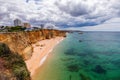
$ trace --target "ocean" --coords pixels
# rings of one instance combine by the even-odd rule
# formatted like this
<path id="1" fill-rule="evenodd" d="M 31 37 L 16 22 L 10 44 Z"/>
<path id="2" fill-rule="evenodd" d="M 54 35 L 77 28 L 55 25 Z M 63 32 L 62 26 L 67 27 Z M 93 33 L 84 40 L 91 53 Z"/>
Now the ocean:
<path id="1" fill-rule="evenodd" d="M 49 55 L 47 59 L 43 65 L 39 68 L 34 76 L 34 80 L 120 80 L 120 32 L 83 32 L 83 34 L 82 34 L 78 32 L 75 32 L 67 34 L 67 36 L 61 43 L 57 45 Z"/>

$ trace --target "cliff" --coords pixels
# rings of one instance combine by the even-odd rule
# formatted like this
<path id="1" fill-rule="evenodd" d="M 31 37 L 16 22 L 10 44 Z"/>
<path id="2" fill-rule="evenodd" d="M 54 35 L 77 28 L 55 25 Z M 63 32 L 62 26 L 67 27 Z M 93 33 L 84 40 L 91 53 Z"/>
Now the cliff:
<path id="1" fill-rule="evenodd" d="M 14 54 L 14 53 L 10 51 L 9 47 L 5 44 L 4 43 L 0 43 L 0 80 L 32 80 L 30 79 L 30 75 L 29 71 L 28 71 L 25 63 L 21 56 L 17 54 Z"/>
<path id="2" fill-rule="evenodd" d="M 53 38 L 57 36 L 61 36 L 65 37 L 66 36 L 66 32 L 65 31 L 53 30 L 49 30 L 45 29 L 43 30 L 36 31 L 24 32 L 17 32 L 5 33 L 1 33 L 0 36 L 0 42 L 2 42 L 8 45 L 11 51 L 14 51 L 12 52 L 17 53 L 22 56 L 25 60 L 30 58 L 32 55 L 33 49 L 31 45 L 31 44 L 36 43 L 36 42 L 41 40 Z"/>
<path id="3" fill-rule="evenodd" d="M 0 33 L 0 80 L 31 80 L 30 78 L 30 74 L 26 66 L 25 61 L 26 60 L 31 58 L 33 50 L 32 44 L 33 44 L 41 40 L 47 39 L 54 38 L 58 36 L 60 37 L 64 37 L 66 36 L 66 32 L 65 31 L 53 30 L 40 30 L 38 31 L 19 32 L 4 33 Z"/>

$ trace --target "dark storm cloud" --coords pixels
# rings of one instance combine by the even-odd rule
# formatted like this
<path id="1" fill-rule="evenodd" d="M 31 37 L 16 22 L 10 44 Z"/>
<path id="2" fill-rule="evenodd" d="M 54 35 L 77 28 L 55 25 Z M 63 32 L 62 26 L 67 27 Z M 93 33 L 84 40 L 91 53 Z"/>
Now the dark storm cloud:
<path id="1" fill-rule="evenodd" d="M 93 8 L 91 8 L 90 10 L 88 5 L 83 3 L 78 3 L 76 4 L 73 2 L 74 3 L 70 2 L 66 2 L 66 4 L 60 4 L 62 3 L 58 1 L 55 3 L 58 8 L 63 11 L 67 13 L 67 14 L 71 14 L 70 15 L 75 17 L 84 15 L 88 14 L 92 12 Z"/>

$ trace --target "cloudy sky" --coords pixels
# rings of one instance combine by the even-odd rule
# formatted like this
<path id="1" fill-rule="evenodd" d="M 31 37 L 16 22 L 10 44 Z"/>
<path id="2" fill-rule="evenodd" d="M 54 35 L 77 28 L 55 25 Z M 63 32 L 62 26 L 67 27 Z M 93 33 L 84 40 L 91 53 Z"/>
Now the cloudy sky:
<path id="1" fill-rule="evenodd" d="M 120 0 L 0 0 L 0 25 L 13 25 L 13 20 L 17 18 L 22 20 L 24 22 L 30 22 L 33 26 L 37 26 L 44 23 L 46 24 L 47 23 L 54 24 L 60 28 L 63 29 L 63 28 L 68 29 L 72 29 L 91 30 L 119 30 L 120 32 Z"/>

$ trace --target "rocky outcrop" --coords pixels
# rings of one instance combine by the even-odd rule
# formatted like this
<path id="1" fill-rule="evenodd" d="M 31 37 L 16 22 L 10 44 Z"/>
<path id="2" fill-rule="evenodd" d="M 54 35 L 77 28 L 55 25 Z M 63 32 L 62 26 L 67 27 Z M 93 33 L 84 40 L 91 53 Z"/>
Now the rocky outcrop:
<path id="1" fill-rule="evenodd" d="M 19 32 L 5 33 L 1 33 L 0 36 L 0 42 L 2 42 L 6 44 L 11 48 L 9 49 L 15 53 L 17 53 L 21 55 L 25 60 L 30 58 L 32 55 L 33 50 L 32 45 L 33 43 L 37 43 L 36 42 L 41 40 L 53 38 L 57 36 L 61 36 L 65 37 L 66 36 L 66 32 L 65 31 L 53 30 L 48 30 L 44 29 L 44 30 L 33 31 L 27 32 Z"/>
<path id="2" fill-rule="evenodd" d="M 53 30 L 40 30 L 38 31 L 22 32 L 18 32 L 4 33 L 0 33 L 0 80 L 32 80 L 30 79 L 30 75 L 29 71 L 28 71 L 25 63 L 24 60 L 30 59 L 32 55 L 33 49 L 32 44 L 36 43 L 36 42 L 41 40 L 53 38 L 58 36 L 62 37 L 61 36 L 65 37 L 66 36 L 66 32 L 65 31 Z"/>
<path id="3" fill-rule="evenodd" d="M 22 57 L 21 56 L 10 51 L 9 47 L 5 44 L 4 43 L 0 43 L 0 80 L 31 80 L 29 71 L 28 71 L 25 63 Z"/>

